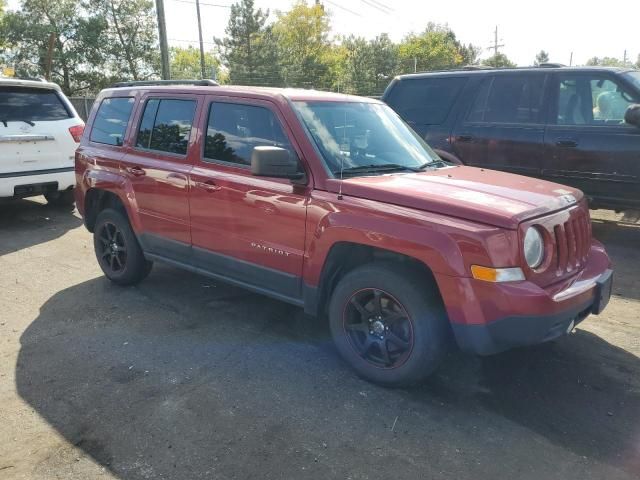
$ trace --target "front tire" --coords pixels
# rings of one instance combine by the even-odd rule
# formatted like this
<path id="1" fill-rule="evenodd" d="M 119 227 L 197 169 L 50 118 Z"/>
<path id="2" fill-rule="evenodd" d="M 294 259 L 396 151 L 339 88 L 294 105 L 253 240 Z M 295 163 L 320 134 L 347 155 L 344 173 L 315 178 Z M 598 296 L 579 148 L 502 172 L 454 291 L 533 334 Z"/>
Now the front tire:
<path id="1" fill-rule="evenodd" d="M 152 262 L 147 261 L 127 218 L 119 211 L 112 209 L 105 209 L 98 214 L 94 229 L 94 248 L 98 262 L 105 275 L 113 282 L 122 285 L 131 285 L 139 283 L 151 272 Z"/>
<path id="2" fill-rule="evenodd" d="M 338 351 L 360 376 L 370 381 L 386 386 L 406 386 L 420 382 L 435 371 L 446 352 L 448 341 L 447 319 L 436 286 L 425 278 L 420 272 L 391 263 L 374 263 L 356 268 L 341 279 L 332 295 L 329 308 L 329 318 L 332 335 Z"/>

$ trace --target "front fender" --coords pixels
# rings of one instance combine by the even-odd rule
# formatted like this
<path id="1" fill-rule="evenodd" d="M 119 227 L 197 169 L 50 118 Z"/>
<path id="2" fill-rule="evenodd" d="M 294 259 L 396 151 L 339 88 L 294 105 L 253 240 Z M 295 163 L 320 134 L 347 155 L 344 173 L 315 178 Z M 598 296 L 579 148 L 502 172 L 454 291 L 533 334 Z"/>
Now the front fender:
<path id="1" fill-rule="evenodd" d="M 512 257 L 511 235 L 496 227 L 481 225 L 468 221 L 364 199 L 345 198 L 337 201 L 335 194 L 323 192 L 311 199 L 308 211 L 307 222 L 306 258 L 304 280 L 309 285 L 318 285 L 324 263 L 332 247 L 339 242 L 355 243 L 395 252 L 415 259 L 425 264 L 436 276 L 440 275 L 469 277 L 470 264 L 492 265 L 496 262 L 511 262 L 511 259 L 491 258 L 488 251 L 498 252 L 500 256 Z"/>

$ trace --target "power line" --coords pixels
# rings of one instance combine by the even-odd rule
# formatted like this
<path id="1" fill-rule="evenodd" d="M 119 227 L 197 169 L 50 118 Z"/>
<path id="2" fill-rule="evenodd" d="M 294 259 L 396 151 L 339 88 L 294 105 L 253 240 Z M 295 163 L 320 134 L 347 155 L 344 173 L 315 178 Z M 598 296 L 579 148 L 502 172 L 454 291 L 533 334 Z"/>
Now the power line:
<path id="1" fill-rule="evenodd" d="M 169 38 L 168 40 L 172 42 L 192 43 L 197 44 L 199 43 L 199 40 L 193 40 L 181 39 Z M 207 41 L 203 41 L 204 44 L 216 45 L 216 43 L 214 42 Z"/>
<path id="2" fill-rule="evenodd" d="M 385 8 L 381 7 L 375 3 L 371 0 L 359 0 L 364 4 L 377 10 L 380 12 L 387 14 L 391 13 L 390 11 Z"/>
<path id="3" fill-rule="evenodd" d="M 199 2 L 201 6 L 206 6 L 222 8 L 229 8 L 230 10 L 231 6 L 229 5 L 215 4 L 213 3 Z M 172 1 L 179 2 L 183 3 L 196 4 L 195 0 L 170 0 Z"/>
<path id="4" fill-rule="evenodd" d="M 362 16 L 358 13 L 354 12 L 354 11 L 349 9 L 330 0 L 324 0 L 328 3 L 334 6 L 351 14 L 356 16 L 360 17 Z M 185 1 L 187 0 L 183 0 Z"/>
<path id="5" fill-rule="evenodd" d="M 374 3 L 387 10 L 390 12 L 393 12 L 394 10 L 393 8 L 380 1 L 376 0 L 369 0 L 373 3 Z"/>

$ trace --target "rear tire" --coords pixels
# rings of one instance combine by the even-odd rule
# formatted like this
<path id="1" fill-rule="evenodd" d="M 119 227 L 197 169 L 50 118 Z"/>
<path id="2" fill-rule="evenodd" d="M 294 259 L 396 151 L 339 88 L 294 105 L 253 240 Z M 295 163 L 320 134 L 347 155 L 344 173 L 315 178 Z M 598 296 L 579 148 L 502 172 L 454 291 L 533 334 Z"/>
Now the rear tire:
<path id="1" fill-rule="evenodd" d="M 127 218 L 119 211 L 112 209 L 105 209 L 97 215 L 94 231 L 94 248 L 98 262 L 105 275 L 113 282 L 122 285 L 133 285 L 138 283 L 148 276 L 152 268 L 152 263 L 145 258 L 141 248 Z"/>
<path id="2" fill-rule="evenodd" d="M 406 386 L 420 382 L 436 370 L 448 348 L 448 323 L 436 285 L 426 281 L 421 272 L 392 263 L 373 263 L 356 268 L 340 280 L 331 297 L 329 309 L 330 327 L 335 344 L 342 357 L 365 379 L 386 386 Z"/>
<path id="3" fill-rule="evenodd" d="M 58 207 L 70 207 L 74 205 L 75 201 L 73 189 L 62 191 L 48 193 L 44 195 L 47 202 L 50 205 Z"/>

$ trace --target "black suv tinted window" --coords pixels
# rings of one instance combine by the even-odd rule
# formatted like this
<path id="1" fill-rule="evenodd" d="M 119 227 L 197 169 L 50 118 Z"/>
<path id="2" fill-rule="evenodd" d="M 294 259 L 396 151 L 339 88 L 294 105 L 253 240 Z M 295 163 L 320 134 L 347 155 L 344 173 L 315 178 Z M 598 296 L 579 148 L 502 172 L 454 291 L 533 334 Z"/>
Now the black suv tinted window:
<path id="1" fill-rule="evenodd" d="M 465 84 L 467 79 L 463 77 L 447 77 L 439 78 L 407 79 L 401 81 L 392 89 L 386 101 L 404 120 L 410 123 L 425 125 L 431 125 L 440 124 L 444 122 L 458 96 Z"/>
<path id="2" fill-rule="evenodd" d="M 637 103 L 640 99 L 614 80 L 596 75 L 574 75 L 568 74 L 559 76 L 559 80 L 556 85 L 557 103 L 557 124 L 564 125 L 619 125 L 624 123 L 625 110 L 631 105 Z"/>
<path id="3" fill-rule="evenodd" d="M 38 88 L 31 88 L 7 86 L 5 87 L 0 87 L 0 122 L 5 121 L 53 121 L 67 119 L 72 117 L 55 90 Z"/>
<path id="4" fill-rule="evenodd" d="M 501 75 L 485 79 L 480 88 L 467 118 L 470 122 L 505 123 L 514 123 L 525 124 L 542 123 L 542 100 L 544 85 L 544 75 L 520 75 Z"/>
<path id="5" fill-rule="evenodd" d="M 196 100 L 158 99 L 151 99 L 147 101 L 140 125 L 136 143 L 137 147 L 153 150 L 186 155 L 196 106 Z"/>
<path id="6" fill-rule="evenodd" d="M 244 165 L 250 165 L 253 148 L 257 146 L 276 146 L 288 149 L 293 157 L 293 152 L 285 134 L 278 120 L 272 111 L 263 107 L 239 104 L 216 102 L 212 102 L 210 107 L 204 151 L 205 159 L 224 161 Z"/>
<path id="7" fill-rule="evenodd" d="M 106 144 L 120 146 L 122 144 L 129 119 L 134 103 L 134 99 L 128 97 L 124 98 L 108 98 L 103 100 L 100 105 L 92 126 L 90 138 L 91 141 Z"/>

